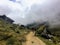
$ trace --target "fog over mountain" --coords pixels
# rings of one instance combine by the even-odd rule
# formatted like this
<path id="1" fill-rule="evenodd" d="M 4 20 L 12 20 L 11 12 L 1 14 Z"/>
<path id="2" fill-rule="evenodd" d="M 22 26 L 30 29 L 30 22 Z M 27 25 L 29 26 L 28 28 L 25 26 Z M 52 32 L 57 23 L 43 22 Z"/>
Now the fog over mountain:
<path id="1" fill-rule="evenodd" d="M 25 25 L 28 24 L 35 22 L 41 22 L 39 23 L 47 21 L 49 22 L 51 26 L 60 25 L 60 0 L 0 0 L 0 15 L 3 14 L 8 14 L 6 15 L 14 20 L 16 21 L 13 23 L 17 23 Z"/>

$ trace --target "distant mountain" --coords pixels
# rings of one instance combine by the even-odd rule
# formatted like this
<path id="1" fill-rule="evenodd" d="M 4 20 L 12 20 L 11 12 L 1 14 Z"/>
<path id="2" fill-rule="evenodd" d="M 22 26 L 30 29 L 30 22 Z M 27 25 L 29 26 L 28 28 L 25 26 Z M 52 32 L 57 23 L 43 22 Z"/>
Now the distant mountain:
<path id="1" fill-rule="evenodd" d="M 14 21 L 5 15 L 0 15 L 0 19 L 2 19 L 7 22 L 9 23 L 13 23 Z"/>

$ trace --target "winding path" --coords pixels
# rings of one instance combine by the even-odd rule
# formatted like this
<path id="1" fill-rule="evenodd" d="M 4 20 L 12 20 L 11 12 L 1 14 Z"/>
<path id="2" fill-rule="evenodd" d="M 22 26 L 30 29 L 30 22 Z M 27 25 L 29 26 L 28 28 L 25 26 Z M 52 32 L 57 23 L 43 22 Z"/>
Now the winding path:
<path id="1" fill-rule="evenodd" d="M 34 36 L 34 33 L 32 32 L 30 32 L 26 37 L 27 40 L 24 45 L 46 45 L 43 41 L 38 38 L 39 37 Z"/>

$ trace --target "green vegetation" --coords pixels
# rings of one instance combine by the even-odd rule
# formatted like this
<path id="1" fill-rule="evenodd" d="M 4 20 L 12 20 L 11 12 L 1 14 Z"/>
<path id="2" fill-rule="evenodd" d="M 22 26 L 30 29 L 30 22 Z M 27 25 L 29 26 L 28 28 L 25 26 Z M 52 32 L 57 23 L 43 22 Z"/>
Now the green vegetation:
<path id="1" fill-rule="evenodd" d="M 59 38 L 60 34 L 60 27 L 56 27 L 58 28 L 52 28 L 48 30 L 52 33 L 50 34 L 53 34 L 54 36 L 58 36 Z"/>
<path id="2" fill-rule="evenodd" d="M 25 37 L 31 30 L 27 28 L 24 27 L 17 24 L 11 24 L 1 19 L 0 19 L 0 45 L 22 45 L 26 41 L 26 39 Z M 45 35 L 46 33 L 44 33 L 45 32 L 44 30 L 45 30 L 46 28 L 45 28 L 45 25 L 40 26 L 38 29 L 35 30 L 35 35 L 40 38 L 41 40 L 43 40 L 47 45 L 60 45 L 59 43 L 60 43 L 60 28 L 53 28 L 53 29 L 49 29 L 50 32 L 50 31 L 53 37 L 51 39 L 47 39 L 41 36 L 42 31 Z M 31 42 L 34 43 L 34 42 Z M 29 26 L 29 25 L 28 25 Z M 48 34 L 48 33 L 47 33 Z"/>
<path id="3" fill-rule="evenodd" d="M 22 43 L 26 41 L 25 35 L 29 33 L 29 30 L 27 28 L 23 28 L 17 24 L 11 24 L 7 22 L 3 21 L 5 20 L 0 19 L 0 45 L 22 45 Z"/>
<path id="4" fill-rule="evenodd" d="M 44 43 L 45 41 L 46 45 L 60 45 L 58 42 L 52 42 L 54 41 L 50 39 L 46 39 L 40 36 L 37 37 L 40 38 Z"/>
<path id="5" fill-rule="evenodd" d="M 36 36 L 42 40 L 48 45 L 60 45 L 60 28 L 52 28 L 48 30 L 52 33 L 49 35 L 52 35 L 52 37 L 48 39 L 47 40 L 44 36 L 43 38 L 41 34 L 43 31 L 44 35 L 46 34 L 50 34 L 48 32 L 44 31 L 46 29 L 44 25 L 43 25 L 38 29 L 37 30 L 35 34 Z"/>

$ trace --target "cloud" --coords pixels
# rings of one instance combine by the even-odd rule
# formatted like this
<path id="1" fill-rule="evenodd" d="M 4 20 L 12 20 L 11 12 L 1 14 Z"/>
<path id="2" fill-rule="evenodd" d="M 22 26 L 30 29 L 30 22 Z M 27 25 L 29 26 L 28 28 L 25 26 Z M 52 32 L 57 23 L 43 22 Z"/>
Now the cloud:
<path id="1" fill-rule="evenodd" d="M 11 11 L 9 7 L 8 6 L 7 4 L 6 6 L 6 1 L 1 0 L 0 3 L 0 15 L 7 14 Z"/>
<path id="2" fill-rule="evenodd" d="M 31 6 L 31 9 L 27 15 L 29 15 L 30 18 L 29 18 L 31 22 L 43 22 L 48 21 L 51 26 L 60 25 L 60 17 L 59 19 L 60 15 L 60 5 L 59 7 L 60 1 L 58 0 L 53 1 L 55 0 L 52 1 L 52 0 L 49 1 L 47 1 L 47 3 L 40 5 L 42 4 L 35 4 Z"/>
<path id="3" fill-rule="evenodd" d="M 60 7 L 59 3 L 60 5 L 60 0 L 17 0 L 15 1 L 11 0 L 13 1 L 7 0 L 1 0 L 0 3 L 0 14 L 7 14 L 7 16 L 13 19 L 14 21 L 15 19 L 15 23 L 24 24 L 24 25 L 35 22 L 43 22 L 47 21 L 52 25 L 59 25 L 60 23 Z"/>
<path id="4" fill-rule="evenodd" d="M 9 7 L 8 9 L 8 6 L 3 5 L 5 6 L 0 6 L 0 15 L 6 14 L 6 15 L 10 13 L 11 11 Z"/>
<path id="5" fill-rule="evenodd" d="M 20 23 L 20 24 L 23 24 L 26 25 L 26 24 L 33 23 L 33 22 L 45 22 L 45 21 L 48 21 L 52 25 L 54 26 L 54 25 L 59 25 L 60 24 L 60 21 L 59 21 L 60 18 L 58 19 L 60 11 L 59 9 L 60 9 L 59 3 L 60 4 L 60 1 L 59 0 L 47 0 L 47 1 L 45 0 L 45 3 L 44 0 L 42 1 L 42 3 L 37 3 L 33 1 L 32 4 L 30 4 L 31 2 L 28 1 L 26 0 L 27 2 L 23 3 L 23 5 L 26 5 L 25 7 L 23 6 L 25 8 L 23 11 L 21 11 L 21 13 L 19 13 L 20 12 L 20 10 L 19 11 L 17 10 L 14 12 L 15 14 L 14 14 L 15 16 L 9 15 L 16 21 L 15 23 Z M 29 4 L 27 5 L 27 2 L 29 2 Z M 16 13 L 16 12 L 18 12 Z M 18 15 L 17 14 L 18 14 Z"/>
<path id="6" fill-rule="evenodd" d="M 23 7 L 21 7 L 21 5 L 15 2 L 7 0 L 0 0 L 0 14 L 4 14 L 8 13 L 9 14 L 17 10 L 20 11 L 18 10 L 23 11 Z M 13 13 L 13 15 L 14 15 L 14 14 Z"/>

